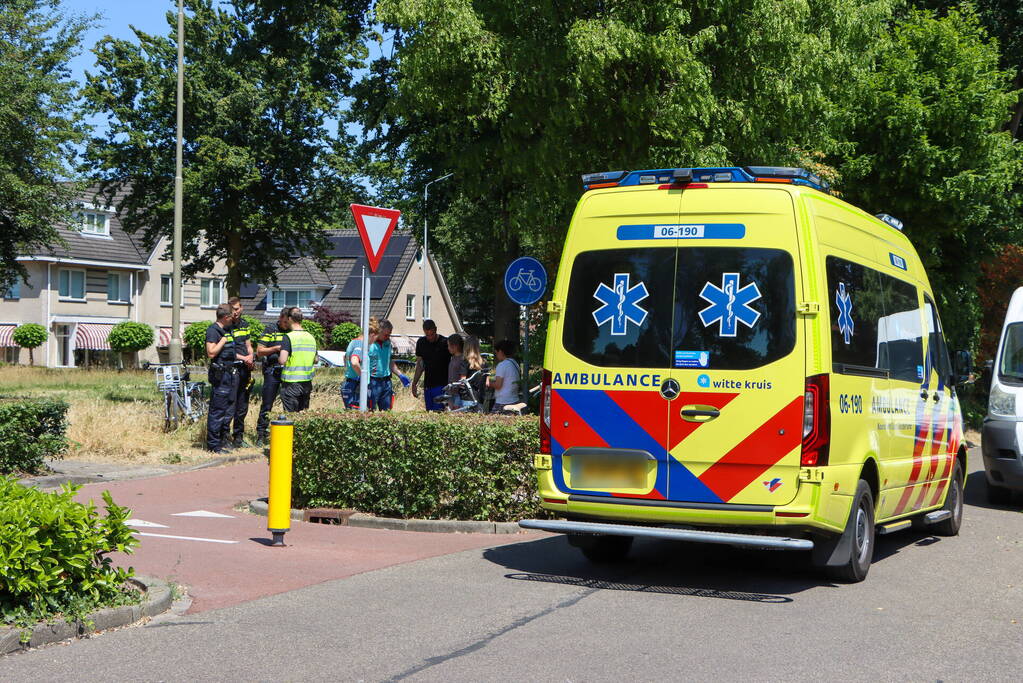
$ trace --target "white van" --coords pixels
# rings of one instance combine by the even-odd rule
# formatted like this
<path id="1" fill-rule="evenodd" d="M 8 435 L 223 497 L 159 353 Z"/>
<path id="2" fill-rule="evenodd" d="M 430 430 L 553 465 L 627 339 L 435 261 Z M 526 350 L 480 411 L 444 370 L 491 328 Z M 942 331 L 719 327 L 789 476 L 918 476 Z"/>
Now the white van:
<path id="1" fill-rule="evenodd" d="M 1014 292 L 1009 304 L 992 370 L 992 378 L 988 411 L 983 424 L 982 441 L 983 458 L 988 482 L 989 500 L 994 503 L 1004 503 L 1009 501 L 1013 491 L 1023 491 L 1023 401 L 1019 400 L 1023 392 L 1023 286 Z"/>

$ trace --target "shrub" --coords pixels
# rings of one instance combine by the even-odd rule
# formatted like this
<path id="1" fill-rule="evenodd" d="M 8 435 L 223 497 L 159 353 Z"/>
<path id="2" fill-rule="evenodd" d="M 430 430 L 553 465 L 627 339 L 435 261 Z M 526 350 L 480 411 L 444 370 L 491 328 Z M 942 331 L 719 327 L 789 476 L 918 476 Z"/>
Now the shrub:
<path id="1" fill-rule="evenodd" d="M 34 400 L 0 401 L 0 473 L 23 472 L 32 473 L 42 469 L 45 457 L 61 457 L 68 445 L 66 437 L 68 404 L 61 400 L 40 399 Z"/>
<path id="2" fill-rule="evenodd" d="M 101 517 L 93 504 L 84 505 L 73 500 L 79 487 L 67 485 L 58 493 L 46 493 L 20 485 L 12 478 L 0 477 L 0 612 L 5 623 L 23 626 L 59 614 L 69 618 L 82 618 L 95 607 L 128 602 L 133 594 L 126 592 L 125 582 L 133 575 L 133 569 L 113 568 L 109 554 L 115 552 L 131 553 L 137 542 L 125 522 L 131 511 L 115 504 L 107 491 L 103 493 L 106 515 Z"/>
<path id="3" fill-rule="evenodd" d="M 197 358 L 205 358 L 205 346 L 206 331 L 211 323 L 204 321 L 198 321 L 189 324 L 186 328 L 184 334 L 184 343 L 195 353 Z"/>
<path id="4" fill-rule="evenodd" d="M 324 328 L 324 335 L 326 340 L 332 340 L 336 344 L 336 340 L 334 331 L 337 325 L 348 322 L 349 323 L 353 321 L 352 315 L 345 311 L 336 311 L 325 306 L 313 303 L 314 314 L 311 319 L 316 322 L 322 324 Z"/>
<path id="5" fill-rule="evenodd" d="M 312 335 L 316 341 L 318 349 L 324 349 L 327 347 L 324 329 L 320 323 L 312 320 L 303 320 L 301 324 L 303 329 L 304 330 Z"/>
<path id="6" fill-rule="evenodd" d="M 409 518 L 443 518 L 506 521 L 539 514 L 533 456 L 539 450 L 537 419 L 479 415 L 365 414 L 354 413 L 332 414 L 313 414 L 301 416 L 296 424 L 294 458 L 294 495 L 299 505 L 353 508 L 382 516 Z"/>
<path id="7" fill-rule="evenodd" d="M 348 322 L 344 322 L 335 326 L 333 330 L 333 342 L 335 346 L 339 346 L 342 349 L 346 349 L 349 343 L 361 334 L 361 328 L 354 323 Z"/>
<path id="8" fill-rule="evenodd" d="M 248 327 L 250 332 L 250 340 L 254 350 L 258 339 L 263 334 L 265 327 L 261 321 L 254 317 L 249 315 L 243 315 L 242 319 Z"/>
<path id="9" fill-rule="evenodd" d="M 120 352 L 136 352 L 147 348 L 153 344 L 155 338 L 153 328 L 143 323 L 128 321 L 123 321 L 114 325 L 107 336 L 111 349 Z"/>
<path id="10" fill-rule="evenodd" d="M 30 365 L 34 365 L 33 350 L 44 343 L 48 336 L 47 330 L 44 326 L 33 323 L 25 323 L 17 327 L 13 333 L 13 340 L 19 347 L 28 349 L 30 357 Z"/>

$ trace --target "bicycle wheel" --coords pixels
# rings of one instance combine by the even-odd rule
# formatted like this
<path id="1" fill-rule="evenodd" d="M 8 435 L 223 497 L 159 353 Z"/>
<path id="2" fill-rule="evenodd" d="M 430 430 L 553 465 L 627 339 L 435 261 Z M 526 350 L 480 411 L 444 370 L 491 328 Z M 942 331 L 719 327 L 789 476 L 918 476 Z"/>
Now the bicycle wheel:
<path id="1" fill-rule="evenodd" d="M 171 391 L 167 391 L 164 395 L 164 431 L 169 432 L 177 429 L 179 418 L 179 413 L 178 398 L 175 392 Z"/>
<path id="2" fill-rule="evenodd" d="M 208 408 L 203 392 L 201 384 L 194 384 L 189 389 L 189 418 L 194 422 L 199 420 L 206 415 Z"/>

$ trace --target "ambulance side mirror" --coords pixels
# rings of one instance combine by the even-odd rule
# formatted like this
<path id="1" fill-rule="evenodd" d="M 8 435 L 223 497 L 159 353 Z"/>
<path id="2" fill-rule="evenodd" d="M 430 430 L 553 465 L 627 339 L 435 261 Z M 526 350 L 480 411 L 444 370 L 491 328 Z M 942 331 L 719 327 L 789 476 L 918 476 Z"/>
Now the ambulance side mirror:
<path id="1" fill-rule="evenodd" d="M 963 350 L 957 350 L 954 355 L 954 366 L 955 384 L 958 385 L 972 383 L 972 358 L 970 352 Z"/>

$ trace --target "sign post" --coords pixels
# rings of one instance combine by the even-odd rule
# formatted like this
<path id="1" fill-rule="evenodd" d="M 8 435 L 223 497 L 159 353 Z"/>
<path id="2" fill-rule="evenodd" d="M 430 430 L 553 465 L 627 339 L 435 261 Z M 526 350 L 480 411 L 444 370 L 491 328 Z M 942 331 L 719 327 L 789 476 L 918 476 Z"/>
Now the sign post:
<path id="1" fill-rule="evenodd" d="M 361 324 L 363 343 L 359 399 L 359 410 L 366 413 L 368 407 L 368 391 L 371 374 L 369 365 L 369 315 L 372 283 L 368 272 L 376 272 L 383 254 L 400 216 L 400 211 L 391 209 L 354 204 L 350 206 L 366 255 L 369 271 L 363 265 L 362 270 L 362 291 Z"/>
<path id="2" fill-rule="evenodd" d="M 530 323 L 527 308 L 541 299 L 547 287 L 547 273 L 540 262 L 530 257 L 520 257 L 509 264 L 504 277 L 505 290 L 511 300 L 520 305 L 520 318 L 523 322 L 523 371 L 520 383 L 521 401 L 528 403 L 529 393 L 528 381 L 529 371 L 529 333 Z"/>

